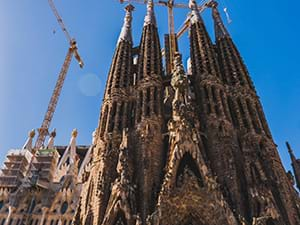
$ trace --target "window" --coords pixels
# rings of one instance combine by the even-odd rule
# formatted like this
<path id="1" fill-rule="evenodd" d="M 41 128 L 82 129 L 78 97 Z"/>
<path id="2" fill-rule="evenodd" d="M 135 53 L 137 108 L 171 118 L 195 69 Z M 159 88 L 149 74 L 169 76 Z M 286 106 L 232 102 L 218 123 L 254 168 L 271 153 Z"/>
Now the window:
<path id="1" fill-rule="evenodd" d="M 68 204 L 65 200 L 65 203 L 64 201 L 61 207 L 61 211 L 60 209 L 61 213 L 61 214 L 65 214 L 68 208 Z"/>
<path id="2" fill-rule="evenodd" d="M 2 199 L 0 202 L 0 211 L 2 209 L 4 205 L 4 201 Z"/>

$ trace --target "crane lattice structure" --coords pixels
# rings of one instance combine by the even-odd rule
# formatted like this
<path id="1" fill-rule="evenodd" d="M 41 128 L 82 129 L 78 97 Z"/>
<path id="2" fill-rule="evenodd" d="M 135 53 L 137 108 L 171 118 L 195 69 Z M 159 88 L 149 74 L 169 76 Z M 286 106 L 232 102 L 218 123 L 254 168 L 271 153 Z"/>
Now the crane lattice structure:
<path id="1" fill-rule="evenodd" d="M 61 94 L 62 88 L 68 71 L 73 55 L 78 62 L 79 66 L 82 68 L 84 64 L 78 52 L 77 45 L 75 39 L 71 37 L 65 25 L 54 4 L 53 0 L 47 0 L 58 22 L 68 41 L 70 46 L 64 62 L 62 67 L 52 95 L 43 121 L 41 126 L 38 130 L 38 135 L 36 143 L 34 147 L 35 151 L 39 150 L 44 144 L 46 137 L 49 133 L 49 128 L 56 108 L 60 94 Z"/>
<path id="2" fill-rule="evenodd" d="M 177 39 L 179 39 L 188 29 L 190 22 L 190 17 L 189 15 L 185 21 L 184 21 L 183 25 L 176 34 L 175 32 L 174 17 L 174 8 L 179 8 L 188 9 L 191 7 L 187 4 L 179 3 L 175 3 L 175 0 L 168 0 L 166 1 L 160 0 L 157 2 L 153 2 L 154 5 L 162 6 L 167 7 L 168 11 L 168 20 L 169 44 L 169 48 L 167 52 L 163 49 L 162 54 L 164 57 L 167 53 L 168 54 L 169 60 L 169 65 L 167 65 L 167 69 L 168 71 L 172 71 L 175 52 L 177 51 Z M 210 4 L 214 0 L 202 0 L 202 1 L 198 6 L 199 13 L 205 10 Z M 128 2 L 129 3 L 147 4 L 148 0 L 120 0 L 120 3 Z"/>

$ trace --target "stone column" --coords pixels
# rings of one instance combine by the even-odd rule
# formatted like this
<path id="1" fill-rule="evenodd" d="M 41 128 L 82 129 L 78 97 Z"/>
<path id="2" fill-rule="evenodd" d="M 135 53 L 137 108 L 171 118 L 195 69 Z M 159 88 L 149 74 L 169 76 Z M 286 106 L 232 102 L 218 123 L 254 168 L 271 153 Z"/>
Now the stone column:
<path id="1" fill-rule="evenodd" d="M 9 206 L 9 211 L 4 225 L 8 225 L 10 221 L 12 214 L 15 209 L 13 206 Z"/>
<path id="2" fill-rule="evenodd" d="M 48 208 L 47 207 L 43 207 L 42 210 L 42 215 L 39 225 L 43 225 L 45 218 L 46 215 L 48 211 Z"/>

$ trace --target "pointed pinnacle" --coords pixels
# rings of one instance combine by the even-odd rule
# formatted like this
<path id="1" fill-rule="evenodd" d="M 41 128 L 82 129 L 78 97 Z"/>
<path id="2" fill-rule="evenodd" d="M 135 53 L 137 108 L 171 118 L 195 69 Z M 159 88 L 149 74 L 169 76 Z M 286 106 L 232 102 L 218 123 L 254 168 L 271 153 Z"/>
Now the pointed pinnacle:
<path id="1" fill-rule="evenodd" d="M 132 11 L 134 10 L 134 6 L 130 4 L 125 7 L 126 14 L 125 15 L 124 22 L 119 38 L 118 42 L 123 41 L 133 42 L 132 41 L 131 27 L 132 17 Z"/>
<path id="2" fill-rule="evenodd" d="M 196 1 L 197 0 L 189 0 L 189 7 L 191 10 L 191 24 L 193 24 L 199 21 L 202 21 L 202 19 L 200 15 Z"/>
<path id="3" fill-rule="evenodd" d="M 215 30 L 216 36 L 217 38 L 222 37 L 228 37 L 230 36 L 226 28 L 225 27 L 220 14 L 217 8 L 218 7 L 218 3 L 215 1 L 213 1 L 209 3 L 209 7 L 213 8 L 212 9 L 212 15 L 214 20 L 215 26 Z"/>
<path id="4" fill-rule="evenodd" d="M 148 0 L 147 7 L 147 13 L 144 20 L 144 26 L 151 24 L 155 26 L 156 26 L 156 20 L 154 12 L 154 5 L 153 0 Z"/>

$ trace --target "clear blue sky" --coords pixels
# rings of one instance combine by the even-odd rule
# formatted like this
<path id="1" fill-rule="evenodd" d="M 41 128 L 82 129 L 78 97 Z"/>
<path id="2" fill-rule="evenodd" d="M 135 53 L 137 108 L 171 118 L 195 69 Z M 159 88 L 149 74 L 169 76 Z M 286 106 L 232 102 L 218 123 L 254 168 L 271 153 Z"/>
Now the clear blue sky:
<path id="1" fill-rule="evenodd" d="M 0 162 L 4 161 L 4 156 L 9 149 L 22 147 L 30 129 L 39 127 L 43 117 L 59 71 L 67 51 L 68 45 L 48 5 L 47 0 L 0 0 L 0 148 L 1 152 Z M 298 11 L 300 4 L 297 0 L 292 0 L 285 4 L 280 1 L 250 1 L 225 0 L 221 2 L 229 8 L 233 23 L 227 26 L 247 65 L 262 101 L 275 141 L 278 145 L 285 166 L 289 169 L 290 163 L 284 143 L 288 139 L 296 152 L 300 149 L 300 111 L 299 96 L 300 92 L 299 59 L 300 48 L 298 43 L 300 34 L 299 24 L 300 18 Z M 93 0 L 85 1 L 63 0 L 56 0 L 56 5 L 69 29 L 71 34 L 77 39 L 80 52 L 86 65 L 82 71 L 74 61 L 71 65 L 52 125 L 57 129 L 56 144 L 64 145 L 68 143 L 72 129 L 76 127 L 79 131 L 78 144 L 91 144 L 91 134 L 97 126 L 103 91 L 112 56 L 122 23 L 124 13 L 123 9 L 124 5 L 120 5 L 117 0 Z M 135 46 L 139 42 L 145 10 L 145 6 L 137 6 L 134 15 L 133 27 Z M 156 11 L 161 37 L 167 30 L 166 9 L 157 7 Z M 180 42 L 180 49 L 186 60 L 189 53 L 186 35 Z M 188 10 L 176 10 L 176 27 L 180 26 Z M 214 36 L 209 9 L 204 15 L 208 30 Z"/>

